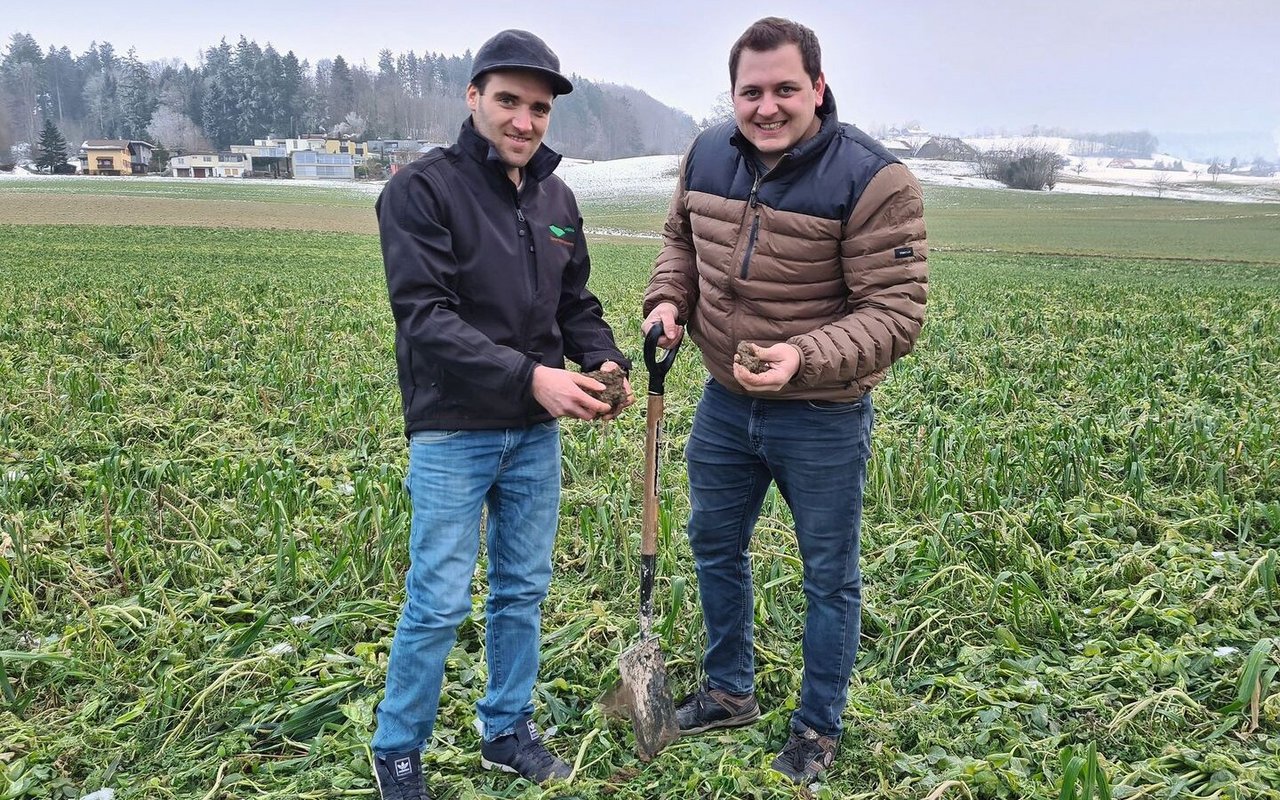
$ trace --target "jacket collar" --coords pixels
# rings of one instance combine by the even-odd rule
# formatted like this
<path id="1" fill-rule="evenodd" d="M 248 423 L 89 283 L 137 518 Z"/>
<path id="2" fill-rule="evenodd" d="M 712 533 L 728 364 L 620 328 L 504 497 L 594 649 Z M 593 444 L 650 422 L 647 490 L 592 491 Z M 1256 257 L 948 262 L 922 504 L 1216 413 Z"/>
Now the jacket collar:
<path id="1" fill-rule="evenodd" d="M 828 144 L 836 135 L 840 124 L 836 112 L 834 96 L 830 87 L 826 85 L 824 89 L 823 102 L 816 112 L 820 122 L 820 128 L 814 136 L 800 143 L 784 154 L 777 166 L 788 168 L 808 161 L 816 154 L 823 152 Z M 735 127 L 729 142 L 739 149 L 752 165 L 759 163 L 759 154 L 746 137 Z"/>
<path id="2" fill-rule="evenodd" d="M 506 178 L 506 168 L 493 145 L 476 131 L 472 120 L 469 116 L 462 124 L 457 143 L 461 150 L 479 162 L 496 171 Z M 543 142 L 525 168 L 525 181 L 541 182 L 552 174 L 560 162 L 562 157 Z"/>

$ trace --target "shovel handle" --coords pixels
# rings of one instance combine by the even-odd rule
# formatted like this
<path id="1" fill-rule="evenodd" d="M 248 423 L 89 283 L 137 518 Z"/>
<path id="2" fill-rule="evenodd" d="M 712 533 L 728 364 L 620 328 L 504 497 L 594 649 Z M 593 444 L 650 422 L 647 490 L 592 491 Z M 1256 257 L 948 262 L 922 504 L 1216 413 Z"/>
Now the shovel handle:
<path id="1" fill-rule="evenodd" d="M 645 336 L 644 349 L 644 358 L 648 374 L 648 395 L 663 395 L 665 378 L 673 362 L 680 346 L 680 342 L 665 352 L 664 356 L 660 361 L 657 357 L 658 341 L 665 333 L 662 321 L 657 321 L 649 330 Z"/>

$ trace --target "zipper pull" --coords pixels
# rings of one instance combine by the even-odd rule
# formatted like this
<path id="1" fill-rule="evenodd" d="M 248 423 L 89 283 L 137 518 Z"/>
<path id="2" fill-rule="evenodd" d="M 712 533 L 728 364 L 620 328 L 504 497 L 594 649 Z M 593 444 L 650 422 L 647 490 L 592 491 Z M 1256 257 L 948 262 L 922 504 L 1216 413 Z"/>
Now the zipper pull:
<path id="1" fill-rule="evenodd" d="M 757 205 L 757 194 L 760 184 L 762 176 L 757 174 L 754 180 L 752 188 L 749 197 L 749 206 L 754 209 Z"/>
<path id="2" fill-rule="evenodd" d="M 525 223 L 526 221 L 521 209 L 517 205 L 517 218 L 521 223 Z"/>

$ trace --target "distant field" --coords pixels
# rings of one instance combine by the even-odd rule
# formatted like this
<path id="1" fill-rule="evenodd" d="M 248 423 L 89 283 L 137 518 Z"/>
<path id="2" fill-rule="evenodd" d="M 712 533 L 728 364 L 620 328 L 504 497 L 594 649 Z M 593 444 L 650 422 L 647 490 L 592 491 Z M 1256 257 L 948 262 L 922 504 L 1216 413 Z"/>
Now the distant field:
<path id="1" fill-rule="evenodd" d="M 450 660 L 437 740 L 425 764 L 437 797 L 613 800 L 1027 798 L 1083 796 L 1066 769 L 1073 757 L 1105 771 L 1116 798 L 1280 798 L 1277 552 L 1280 548 L 1280 403 L 1280 273 L 1272 265 L 938 251 L 932 261 L 929 320 L 918 348 L 876 393 L 877 425 L 864 532 L 865 629 L 840 760 L 812 792 L 784 785 L 766 767 L 783 739 L 797 684 L 802 603 L 790 514 L 772 493 L 753 543 L 761 720 L 751 728 L 679 741 L 646 766 L 632 756 L 629 726 L 602 717 L 593 702 L 616 678 L 616 655 L 634 638 L 644 419 L 637 409 L 608 426 L 566 422 L 562 522 L 544 620 L 544 668 L 535 694 L 540 722 L 560 729 L 551 746 L 578 768 L 572 785 L 546 792 L 479 769 L 471 709 L 484 684 L 482 613 L 465 622 Z M 78 797 L 108 785 L 119 800 L 372 797 L 366 745 L 402 591 L 408 516 L 391 328 L 376 236 L 339 233 L 153 227 L 0 225 L 0 798 Z M 683 523 L 688 513 L 682 450 L 704 373 L 695 352 L 683 351 L 668 382 L 668 449 L 664 460 L 657 624 L 677 691 L 696 686 L 702 622 Z M 594 283 L 625 350 L 639 357 L 638 305 L 656 242 L 598 242 Z"/>
<path id="2" fill-rule="evenodd" d="M 0 194 L 23 194 L 40 199 L 68 195 L 161 198 L 362 207 L 370 207 L 377 193 L 360 189 L 362 184 L 338 182 L 324 186 L 299 184 L 291 180 L 241 180 L 237 181 L 211 180 L 161 180 L 146 178 L 76 176 L 55 178 L 13 178 L 0 180 Z"/>
<path id="3" fill-rule="evenodd" d="M 956 189 L 926 186 L 926 217 L 931 244 L 938 247 L 961 250 L 1108 255 L 1139 258 L 1163 258 L 1280 264 L 1280 204 L 1233 204 L 1134 197 L 1077 195 L 972 189 Z"/>
<path id="4" fill-rule="evenodd" d="M 1232 204 L 1133 197 L 1076 195 L 926 186 L 926 215 L 931 245 L 935 250 L 1113 256 L 1131 258 L 1184 259 L 1211 262 L 1280 264 L 1280 204 Z M 10 179 L 0 182 L 0 223 L 69 224 L 194 225 L 204 227 L 270 227 L 358 233 L 377 233 L 372 210 L 375 188 L 293 186 L 286 181 L 218 183 L 80 179 L 55 181 Z M 584 202 L 583 212 L 588 228 L 600 232 L 651 236 L 661 229 L 669 197 L 663 193 Z"/>

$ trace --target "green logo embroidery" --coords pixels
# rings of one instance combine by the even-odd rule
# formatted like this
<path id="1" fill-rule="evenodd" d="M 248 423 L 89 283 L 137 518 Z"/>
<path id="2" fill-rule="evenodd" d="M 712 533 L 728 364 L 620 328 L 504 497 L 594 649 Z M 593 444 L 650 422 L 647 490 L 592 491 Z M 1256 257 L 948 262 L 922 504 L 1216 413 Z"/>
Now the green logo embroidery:
<path id="1" fill-rule="evenodd" d="M 567 225 L 562 227 L 555 225 L 548 225 L 551 234 L 550 241 L 571 248 L 576 246 L 575 228 Z"/>

